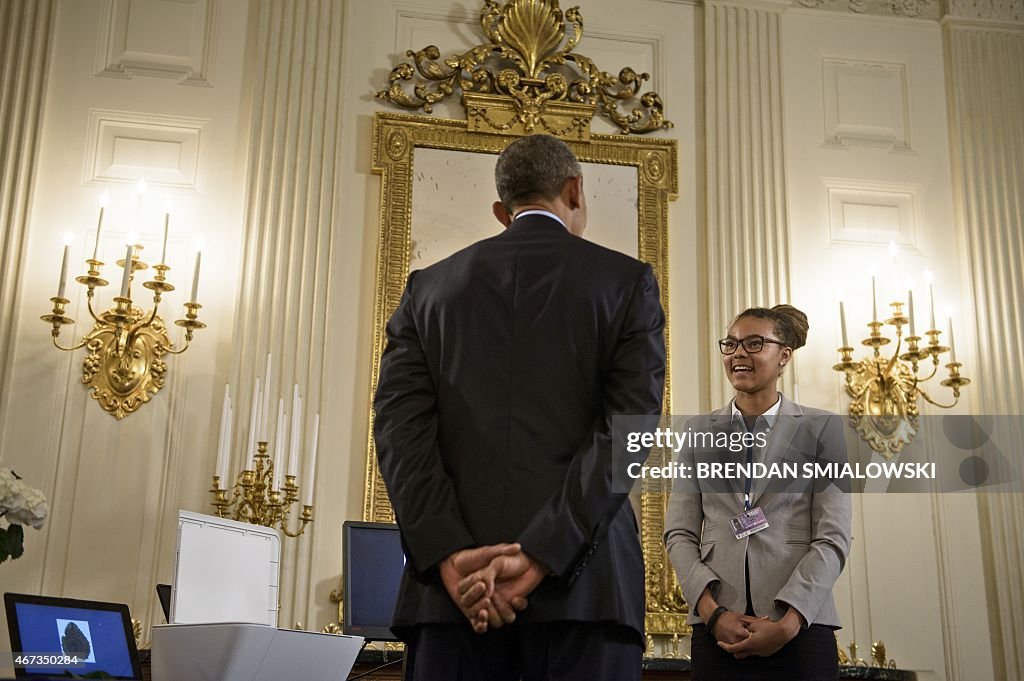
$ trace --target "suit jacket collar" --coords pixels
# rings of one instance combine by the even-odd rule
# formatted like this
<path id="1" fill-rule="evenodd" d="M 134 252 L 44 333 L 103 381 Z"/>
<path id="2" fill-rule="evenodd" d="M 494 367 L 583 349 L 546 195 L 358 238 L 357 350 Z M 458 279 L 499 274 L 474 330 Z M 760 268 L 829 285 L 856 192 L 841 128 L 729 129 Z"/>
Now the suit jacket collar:
<path id="1" fill-rule="evenodd" d="M 794 437 L 797 431 L 803 411 L 799 404 L 792 402 L 780 392 L 780 402 L 778 416 L 783 418 L 776 418 L 772 428 L 769 433 L 767 445 L 761 456 L 760 461 L 768 465 L 783 457 Z M 710 416 L 712 424 L 719 427 L 727 427 L 732 421 L 732 400 L 714 412 Z M 768 484 L 768 479 L 763 478 L 755 481 L 751 493 L 751 503 L 752 507 L 756 506 L 758 499 L 764 491 Z M 736 486 L 736 495 L 741 509 L 743 504 L 743 496 L 739 485 Z"/>

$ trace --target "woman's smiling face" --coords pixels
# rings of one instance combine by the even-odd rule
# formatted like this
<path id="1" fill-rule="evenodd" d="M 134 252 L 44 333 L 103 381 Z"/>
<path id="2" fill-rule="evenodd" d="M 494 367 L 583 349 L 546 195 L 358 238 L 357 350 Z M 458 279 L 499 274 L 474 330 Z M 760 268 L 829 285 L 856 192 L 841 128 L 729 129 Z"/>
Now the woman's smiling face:
<path id="1" fill-rule="evenodd" d="M 774 389 L 781 371 L 781 366 L 788 362 L 792 353 L 791 348 L 775 343 L 765 342 L 762 349 L 754 354 L 749 352 L 739 343 L 734 354 L 722 355 L 723 365 L 728 379 L 736 391 L 747 393 L 756 393 L 766 389 Z M 738 318 L 729 330 L 728 337 L 740 341 L 754 336 L 758 336 L 777 341 L 781 341 L 775 332 L 772 320 L 751 316 Z"/>

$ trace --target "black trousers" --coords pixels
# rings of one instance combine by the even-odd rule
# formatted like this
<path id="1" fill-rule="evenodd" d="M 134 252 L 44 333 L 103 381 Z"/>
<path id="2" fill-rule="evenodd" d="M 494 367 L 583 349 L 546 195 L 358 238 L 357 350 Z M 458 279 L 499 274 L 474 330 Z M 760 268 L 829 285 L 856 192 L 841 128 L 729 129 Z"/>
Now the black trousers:
<path id="1" fill-rule="evenodd" d="M 822 625 L 813 625 L 800 631 L 795 638 L 770 657 L 750 657 L 739 660 L 719 647 L 713 638 L 707 633 L 705 624 L 694 624 L 691 642 L 691 658 L 692 680 L 700 681 L 836 681 L 838 677 L 838 650 L 833 628 Z"/>
<path id="2" fill-rule="evenodd" d="M 578 622 L 553 622 L 533 624 L 513 624 L 481 634 L 474 633 L 468 624 L 432 624 L 419 626 L 406 647 L 405 681 L 641 681 L 643 648 L 640 635 L 633 629 L 619 625 Z"/>

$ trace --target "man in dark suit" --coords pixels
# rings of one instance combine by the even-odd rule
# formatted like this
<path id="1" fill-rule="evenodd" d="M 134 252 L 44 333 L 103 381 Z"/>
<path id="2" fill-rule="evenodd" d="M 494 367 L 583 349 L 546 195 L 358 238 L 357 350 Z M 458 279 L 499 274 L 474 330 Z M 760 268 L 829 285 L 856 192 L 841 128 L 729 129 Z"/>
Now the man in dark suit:
<path id="1" fill-rule="evenodd" d="M 407 679 L 430 680 L 640 679 L 643 643 L 644 567 L 635 518 L 625 491 L 612 486 L 612 415 L 658 415 L 661 409 L 665 369 L 664 316 L 651 266 L 580 238 L 588 220 L 580 165 L 566 144 L 548 135 L 531 135 L 512 142 L 497 160 L 495 216 L 508 228 L 410 276 L 401 303 L 389 322 L 376 395 L 374 432 L 381 471 L 399 524 L 407 561 L 394 618 L 394 629 L 407 643 Z"/>

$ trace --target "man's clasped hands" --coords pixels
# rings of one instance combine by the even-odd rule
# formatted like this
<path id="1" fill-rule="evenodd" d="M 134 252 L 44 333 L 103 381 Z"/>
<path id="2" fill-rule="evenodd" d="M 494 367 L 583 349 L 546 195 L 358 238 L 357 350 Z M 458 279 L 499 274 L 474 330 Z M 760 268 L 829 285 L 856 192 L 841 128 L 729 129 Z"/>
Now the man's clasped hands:
<path id="1" fill-rule="evenodd" d="M 460 550 L 445 558 L 440 565 L 441 579 L 450 597 L 467 618 L 475 631 L 479 634 L 515 621 L 517 612 L 525 609 L 528 604 L 527 598 L 539 584 L 548 572 L 544 566 L 524 552 L 518 543 L 504 543 Z"/>

